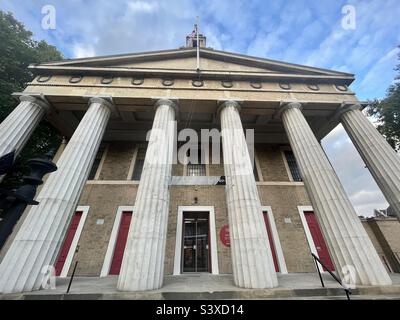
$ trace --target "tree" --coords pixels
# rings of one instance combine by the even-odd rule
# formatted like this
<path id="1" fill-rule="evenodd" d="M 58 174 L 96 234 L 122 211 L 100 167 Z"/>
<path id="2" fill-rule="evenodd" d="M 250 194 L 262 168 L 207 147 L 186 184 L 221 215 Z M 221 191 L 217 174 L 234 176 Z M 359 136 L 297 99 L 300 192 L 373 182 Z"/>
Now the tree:
<path id="1" fill-rule="evenodd" d="M 24 25 L 15 19 L 11 13 L 6 13 L 0 10 L 0 118 L 1 123 L 13 110 L 18 105 L 18 101 L 10 95 L 14 92 L 23 91 L 26 83 L 32 80 L 34 76 L 27 68 L 31 63 L 36 63 L 59 60 L 63 58 L 61 53 L 55 47 L 48 44 L 44 41 L 35 41 L 31 32 L 25 29 Z M 26 161 L 35 156 L 41 155 L 58 146 L 61 141 L 61 136 L 51 124 L 44 119 L 37 128 L 22 152 L 16 159 L 14 169 L 2 183 L 7 186 L 10 185 L 15 186 L 23 175 L 27 173 Z"/>
<path id="2" fill-rule="evenodd" d="M 382 134 L 388 142 L 396 151 L 400 151 L 400 81 L 400 73 L 395 79 L 395 83 L 389 87 L 386 97 L 382 100 L 374 100 L 371 104 L 367 111 L 368 115 L 374 116 L 378 119 L 378 123 L 377 128 Z M 400 72 L 400 63 L 395 69 L 395 70 Z M 399 61 L 400 59 L 400 53 L 399 55 Z"/>

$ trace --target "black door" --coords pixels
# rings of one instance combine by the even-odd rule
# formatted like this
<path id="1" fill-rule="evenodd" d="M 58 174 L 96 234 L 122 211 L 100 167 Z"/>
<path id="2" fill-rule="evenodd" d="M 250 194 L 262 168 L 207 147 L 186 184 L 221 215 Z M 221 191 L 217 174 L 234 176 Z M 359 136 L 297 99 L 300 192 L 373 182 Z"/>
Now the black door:
<path id="1" fill-rule="evenodd" d="M 208 212 L 206 213 L 184 213 L 183 218 L 183 248 L 182 271 L 185 272 L 209 272 L 209 221 Z"/>

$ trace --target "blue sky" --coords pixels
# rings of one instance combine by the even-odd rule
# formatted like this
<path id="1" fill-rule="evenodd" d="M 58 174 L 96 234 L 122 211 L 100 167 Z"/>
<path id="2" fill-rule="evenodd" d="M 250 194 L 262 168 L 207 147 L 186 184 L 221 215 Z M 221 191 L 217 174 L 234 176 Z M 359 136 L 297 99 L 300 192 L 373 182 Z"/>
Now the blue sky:
<path id="1" fill-rule="evenodd" d="M 360 100 L 384 97 L 387 87 L 393 82 L 400 42 L 400 4 L 398 0 L 279 0 L 271 1 L 261 0 L 248 1 L 231 0 L 149 1 L 135 0 L 126 1 L 118 0 L 0 0 L 0 9 L 10 11 L 32 31 L 36 39 L 43 39 L 56 46 L 68 58 L 176 48 L 183 45 L 185 37 L 192 30 L 196 17 L 200 15 L 200 29 L 208 38 L 208 45 L 216 49 L 252 55 L 290 62 L 354 73 L 357 79 L 352 87 Z M 386 202 L 355 150 L 343 129 L 339 125 L 322 143 L 343 184 L 359 214 L 370 215 L 373 209 L 386 207 Z M 53 5 L 56 10 L 56 30 L 46 30 L 42 28 L 42 9 L 44 5 Z M 342 27 L 342 8 L 347 5 L 353 6 L 356 14 L 355 29 L 347 30 Z"/>

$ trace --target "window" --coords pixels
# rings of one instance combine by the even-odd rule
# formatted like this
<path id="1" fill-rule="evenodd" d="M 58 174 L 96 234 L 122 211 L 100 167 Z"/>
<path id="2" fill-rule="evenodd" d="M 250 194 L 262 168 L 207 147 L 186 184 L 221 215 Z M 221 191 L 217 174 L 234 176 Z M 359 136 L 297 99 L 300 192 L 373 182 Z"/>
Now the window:
<path id="1" fill-rule="evenodd" d="M 197 159 L 196 163 L 191 163 L 189 162 L 186 167 L 186 176 L 206 176 L 206 166 L 204 163 L 201 150 L 201 145 L 197 145 L 199 146 L 197 148 L 189 149 L 188 152 L 188 157 L 190 157 L 190 151 L 192 150 L 196 152 L 197 152 Z"/>
<path id="2" fill-rule="evenodd" d="M 88 180 L 92 180 L 96 179 L 96 175 L 100 165 L 102 159 L 105 152 L 106 146 L 105 144 L 101 144 L 98 151 L 93 164 L 89 175 Z"/>
<path id="3" fill-rule="evenodd" d="M 140 181 L 144 165 L 146 152 L 147 148 L 147 143 L 142 143 L 144 144 L 139 144 L 138 147 L 137 156 L 135 161 L 135 165 L 132 176 L 131 180 Z"/>
<path id="4" fill-rule="evenodd" d="M 292 151 L 286 150 L 285 149 L 284 153 L 294 182 L 301 182 L 302 180 L 302 179 L 296 160 Z"/>
<path id="5" fill-rule="evenodd" d="M 187 166 L 187 176 L 206 176 L 206 169 L 205 164 L 190 164 L 190 162 Z"/>

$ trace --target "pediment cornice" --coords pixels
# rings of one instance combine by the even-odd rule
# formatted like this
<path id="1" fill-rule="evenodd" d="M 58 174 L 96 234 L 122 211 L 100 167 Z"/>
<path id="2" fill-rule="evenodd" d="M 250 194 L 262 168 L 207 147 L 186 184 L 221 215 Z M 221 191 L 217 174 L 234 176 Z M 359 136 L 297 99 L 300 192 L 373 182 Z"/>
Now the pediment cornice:
<path id="1" fill-rule="evenodd" d="M 204 79 L 221 79 L 270 81 L 274 79 L 293 81 L 306 81 L 331 82 L 349 85 L 354 81 L 354 75 L 346 73 L 266 59 L 239 54 L 201 48 L 201 58 L 216 61 L 223 66 L 218 69 L 202 69 L 200 73 L 196 69 L 185 66 L 181 68 L 168 66 L 163 68 L 159 63 L 152 66 L 152 62 L 159 62 L 191 58 L 196 57 L 196 50 L 192 48 L 184 48 L 182 49 L 129 54 L 66 60 L 35 65 L 31 65 L 29 69 L 38 74 L 64 74 L 130 76 L 157 77 L 192 78 L 196 78 L 200 76 Z M 223 69 L 224 64 L 229 64 L 230 68 Z M 238 70 L 234 70 L 234 65 L 238 65 Z M 247 66 L 249 70 L 243 70 L 243 66 Z"/>

